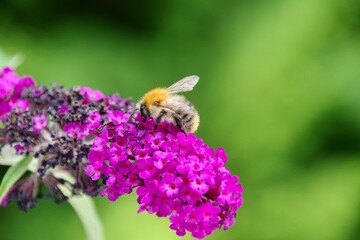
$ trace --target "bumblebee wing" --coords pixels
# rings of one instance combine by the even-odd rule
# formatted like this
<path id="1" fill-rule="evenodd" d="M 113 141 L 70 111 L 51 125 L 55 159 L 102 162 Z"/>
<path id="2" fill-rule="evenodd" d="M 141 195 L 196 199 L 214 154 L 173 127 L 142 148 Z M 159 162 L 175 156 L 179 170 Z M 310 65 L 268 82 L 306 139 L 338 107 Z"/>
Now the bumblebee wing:
<path id="1" fill-rule="evenodd" d="M 172 94 L 182 92 L 184 92 L 191 91 L 195 85 L 196 85 L 199 80 L 199 77 L 195 75 L 194 75 L 183 78 L 166 89 Z"/>

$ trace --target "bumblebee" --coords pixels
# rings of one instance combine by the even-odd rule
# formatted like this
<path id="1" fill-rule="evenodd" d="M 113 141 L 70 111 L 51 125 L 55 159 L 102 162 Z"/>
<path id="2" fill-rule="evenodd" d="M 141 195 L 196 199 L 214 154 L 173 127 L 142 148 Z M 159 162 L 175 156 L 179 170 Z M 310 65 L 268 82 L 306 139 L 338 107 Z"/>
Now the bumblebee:
<path id="1" fill-rule="evenodd" d="M 144 117 L 153 117 L 156 121 L 158 123 L 165 121 L 175 124 L 185 133 L 192 133 L 196 131 L 199 125 L 200 120 L 199 115 L 192 103 L 183 96 L 176 93 L 191 91 L 199 80 L 199 76 L 189 76 L 182 79 L 167 88 L 156 88 L 146 93 L 139 101 L 136 105 L 135 110 L 139 110 L 141 115 Z"/>

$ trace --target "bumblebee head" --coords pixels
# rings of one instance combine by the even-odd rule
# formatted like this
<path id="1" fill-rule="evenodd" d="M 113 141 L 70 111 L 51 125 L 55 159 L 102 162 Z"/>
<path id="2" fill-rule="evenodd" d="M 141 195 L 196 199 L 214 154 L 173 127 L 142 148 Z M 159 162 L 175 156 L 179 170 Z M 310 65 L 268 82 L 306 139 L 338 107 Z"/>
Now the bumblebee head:
<path id="1" fill-rule="evenodd" d="M 169 91 L 165 88 L 156 88 L 146 93 L 143 98 L 145 106 L 148 108 L 149 107 L 152 105 L 155 105 L 169 98 Z"/>

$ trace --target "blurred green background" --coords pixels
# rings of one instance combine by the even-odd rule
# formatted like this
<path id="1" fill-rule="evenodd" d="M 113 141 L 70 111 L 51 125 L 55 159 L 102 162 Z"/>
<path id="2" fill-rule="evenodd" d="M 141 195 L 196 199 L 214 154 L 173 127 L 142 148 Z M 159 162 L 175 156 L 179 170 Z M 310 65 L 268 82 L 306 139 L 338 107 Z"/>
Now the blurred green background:
<path id="1" fill-rule="evenodd" d="M 117 92 L 136 101 L 146 91 L 157 86 L 168 86 L 185 75 L 197 74 L 202 78 L 194 91 L 185 95 L 196 105 L 201 117 L 201 123 L 197 135 L 212 147 L 225 147 L 229 157 L 227 166 L 233 174 L 239 175 L 244 188 L 244 205 L 238 212 L 236 223 L 227 231 L 218 231 L 207 239 L 277 239 L 338 239 L 345 240 L 360 239 L 360 2 L 356 0 L 327 0 L 239 1 L 231 0 L 183 1 L 141 0 L 129 1 L 11 0 L 1 0 L 0 5 L 0 48 L 7 54 L 24 53 L 26 60 L 18 69 L 19 73 L 33 76 L 41 84 L 57 83 L 67 86 L 84 85 L 99 89 L 108 94 Z M 86 239 L 79 219 L 68 204 L 57 205 L 44 201 L 28 213 L 21 212 L 16 205 L 0 209 L 0 240 L 35 239 Z M 113 203 L 104 198 L 97 198 L 96 203 L 105 229 L 106 239 L 162 240 L 179 239 L 168 227 L 169 221 L 144 213 L 137 215 L 136 197 L 133 193 Z M 0 173 L 4 174 L 6 167 L 0 167 Z"/>

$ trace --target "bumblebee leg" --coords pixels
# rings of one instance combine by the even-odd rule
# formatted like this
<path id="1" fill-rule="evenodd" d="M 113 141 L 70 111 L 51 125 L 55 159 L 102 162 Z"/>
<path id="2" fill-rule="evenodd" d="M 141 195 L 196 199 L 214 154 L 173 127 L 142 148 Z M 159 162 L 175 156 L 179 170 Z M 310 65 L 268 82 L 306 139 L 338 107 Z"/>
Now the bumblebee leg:
<path id="1" fill-rule="evenodd" d="M 167 114 L 167 112 L 163 109 L 160 113 L 156 119 L 156 122 L 158 125 L 161 121 L 163 117 L 163 116 Z"/>
<path id="2" fill-rule="evenodd" d="M 134 108 L 131 113 L 126 123 L 127 123 L 131 122 L 136 111 L 140 110 L 136 108 Z"/>
<path id="3" fill-rule="evenodd" d="M 183 131 L 183 123 L 181 119 L 177 114 L 173 114 L 173 117 L 175 121 L 177 126 Z"/>
<path id="4" fill-rule="evenodd" d="M 150 117 L 150 112 L 149 111 L 144 104 L 141 104 L 140 107 L 140 112 L 143 117 Z"/>

